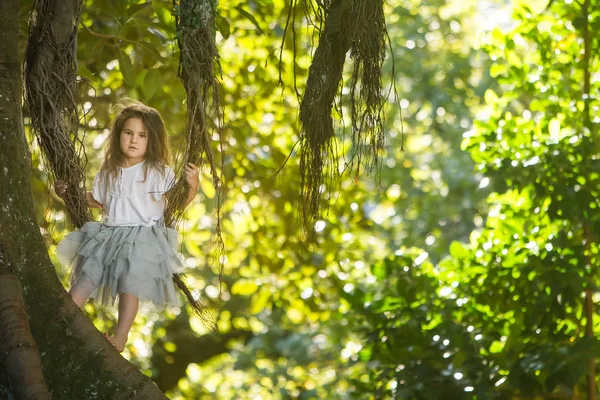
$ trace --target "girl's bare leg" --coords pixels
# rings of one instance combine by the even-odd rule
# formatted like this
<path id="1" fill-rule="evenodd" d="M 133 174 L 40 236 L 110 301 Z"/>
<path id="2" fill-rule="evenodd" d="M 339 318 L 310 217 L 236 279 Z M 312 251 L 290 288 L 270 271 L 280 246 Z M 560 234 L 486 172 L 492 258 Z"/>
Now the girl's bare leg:
<path id="1" fill-rule="evenodd" d="M 77 281 L 78 284 L 71 287 L 69 294 L 71 295 L 72 299 L 79 308 L 83 309 L 84 305 L 94 289 L 94 287 L 91 282 L 81 281 Z"/>
<path id="2" fill-rule="evenodd" d="M 113 336 L 104 335 L 107 339 L 119 352 L 123 351 L 128 338 L 128 335 L 137 314 L 139 306 L 139 300 L 135 296 L 124 293 L 119 293 L 119 301 L 118 322 L 116 330 Z"/>

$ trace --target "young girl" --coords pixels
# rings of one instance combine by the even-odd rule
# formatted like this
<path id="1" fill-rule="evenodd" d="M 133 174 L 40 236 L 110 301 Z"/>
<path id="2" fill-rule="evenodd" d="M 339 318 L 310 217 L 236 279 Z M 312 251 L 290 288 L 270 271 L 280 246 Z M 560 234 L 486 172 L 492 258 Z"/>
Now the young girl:
<path id="1" fill-rule="evenodd" d="M 160 308 L 168 304 L 179 305 L 171 276 L 184 266 L 177 252 L 177 232 L 164 226 L 165 193 L 175 184 L 174 173 L 168 165 L 170 151 L 164 122 L 157 110 L 140 103 L 135 103 L 122 109 L 112 123 L 104 162 L 93 183 L 92 191 L 87 193 L 89 207 L 102 208 L 102 222 L 88 222 L 82 228 L 67 235 L 58 245 L 57 254 L 63 264 L 73 263 L 70 294 L 74 302 L 82 308 L 89 297 L 97 298 L 105 305 L 113 305 L 118 296 L 118 324 L 113 336 L 105 335 L 118 351 L 123 351 L 128 338 L 128 334 L 137 313 L 140 300 L 150 301 Z M 184 170 L 189 189 L 186 207 L 196 195 L 199 183 L 198 167 L 189 162 Z M 62 194 L 61 184 L 57 183 L 56 188 L 58 195 Z"/>

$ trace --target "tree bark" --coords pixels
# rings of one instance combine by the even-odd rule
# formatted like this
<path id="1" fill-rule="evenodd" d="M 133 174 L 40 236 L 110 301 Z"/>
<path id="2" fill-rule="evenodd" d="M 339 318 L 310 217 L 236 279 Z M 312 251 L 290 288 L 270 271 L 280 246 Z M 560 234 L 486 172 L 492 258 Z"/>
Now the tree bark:
<path id="1" fill-rule="evenodd" d="M 51 399 L 42 373 L 40 356 L 30 330 L 24 303 L 21 283 L 13 273 L 4 253 L 2 246 L 0 246 L 0 365 L 5 371 L 10 382 L 10 387 L 14 388 L 14 395 L 20 399 Z"/>
<path id="2" fill-rule="evenodd" d="M 0 245 L 4 248 L 7 260 L 23 288 L 24 300 L 29 319 L 31 331 L 40 351 L 44 376 L 54 399 L 166 399 L 154 383 L 118 354 L 70 299 L 58 279 L 45 247 L 34 214 L 30 183 L 31 158 L 27 147 L 23 126 L 21 106 L 21 79 L 17 29 L 19 2 L 15 0 L 1 0 L 0 5 Z"/>

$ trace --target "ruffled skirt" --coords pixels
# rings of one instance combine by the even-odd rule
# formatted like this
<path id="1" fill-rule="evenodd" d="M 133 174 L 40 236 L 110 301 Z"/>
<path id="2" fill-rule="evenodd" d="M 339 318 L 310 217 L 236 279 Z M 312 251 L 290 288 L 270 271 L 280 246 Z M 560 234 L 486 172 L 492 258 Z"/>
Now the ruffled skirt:
<path id="1" fill-rule="evenodd" d="M 149 301 L 161 309 L 166 305 L 179 305 L 172 278 L 172 274 L 180 272 L 183 267 L 182 259 L 177 251 L 178 233 L 174 230 L 161 225 L 147 226 L 107 226 L 97 222 L 88 222 L 79 230 L 70 233 L 59 243 L 56 254 L 63 265 L 72 265 L 71 282 L 72 288 L 79 287 L 92 291 L 90 297 L 100 300 L 103 305 L 113 305 L 119 293 L 126 293 L 135 296 L 141 301 Z"/>

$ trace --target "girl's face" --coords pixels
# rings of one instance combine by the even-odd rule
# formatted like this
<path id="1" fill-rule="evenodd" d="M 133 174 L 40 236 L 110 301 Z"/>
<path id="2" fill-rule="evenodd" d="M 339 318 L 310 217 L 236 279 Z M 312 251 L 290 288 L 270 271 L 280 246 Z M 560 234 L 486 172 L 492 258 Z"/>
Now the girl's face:
<path id="1" fill-rule="evenodd" d="M 148 133 L 144 124 L 141 119 L 133 117 L 125 121 L 120 134 L 120 148 L 125 159 L 126 166 L 134 165 L 144 160 L 146 154 L 148 143 Z"/>

